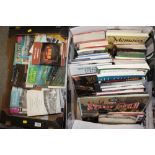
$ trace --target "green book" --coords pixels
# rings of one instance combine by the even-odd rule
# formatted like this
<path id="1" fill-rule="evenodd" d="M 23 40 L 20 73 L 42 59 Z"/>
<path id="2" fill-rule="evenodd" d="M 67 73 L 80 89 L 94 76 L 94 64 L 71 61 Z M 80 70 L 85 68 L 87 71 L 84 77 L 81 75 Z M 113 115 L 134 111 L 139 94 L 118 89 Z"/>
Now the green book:
<path id="1" fill-rule="evenodd" d="M 143 52 L 117 52 L 117 56 L 115 57 L 121 57 L 134 58 L 145 58 L 145 53 Z"/>

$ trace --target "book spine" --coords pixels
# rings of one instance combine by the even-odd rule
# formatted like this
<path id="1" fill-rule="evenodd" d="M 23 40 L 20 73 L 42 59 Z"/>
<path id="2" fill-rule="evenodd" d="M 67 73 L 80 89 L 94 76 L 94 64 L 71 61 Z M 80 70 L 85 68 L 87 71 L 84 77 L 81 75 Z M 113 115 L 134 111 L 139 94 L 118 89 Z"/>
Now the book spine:
<path id="1" fill-rule="evenodd" d="M 99 83 L 102 81 L 106 81 L 115 80 L 119 80 L 120 78 L 120 80 L 132 78 L 143 78 L 144 76 L 143 75 L 139 75 L 133 76 L 134 75 L 130 75 L 128 76 L 108 76 L 98 77 L 97 75 L 97 79 Z"/>

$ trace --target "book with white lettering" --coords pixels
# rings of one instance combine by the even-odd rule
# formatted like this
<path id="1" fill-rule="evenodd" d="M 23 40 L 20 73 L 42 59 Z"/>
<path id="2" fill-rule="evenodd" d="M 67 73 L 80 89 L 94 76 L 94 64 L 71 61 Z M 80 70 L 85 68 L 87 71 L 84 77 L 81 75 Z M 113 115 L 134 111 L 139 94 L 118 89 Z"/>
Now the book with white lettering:
<path id="1" fill-rule="evenodd" d="M 97 66 L 108 65 L 110 65 L 110 63 L 104 63 L 102 64 L 86 64 L 82 65 L 74 64 L 69 64 L 69 69 L 71 76 L 78 75 L 89 74 L 93 74 L 97 73 Z"/>
<path id="2" fill-rule="evenodd" d="M 149 100 L 149 95 L 144 93 L 139 93 L 141 94 L 134 94 L 118 95 L 100 96 L 92 96 L 88 97 L 88 96 L 83 97 L 79 97 L 77 100 L 80 108 L 81 114 L 82 116 L 86 116 L 90 114 L 90 116 L 96 114 L 105 113 L 105 111 L 108 112 L 142 112 L 146 106 Z"/>

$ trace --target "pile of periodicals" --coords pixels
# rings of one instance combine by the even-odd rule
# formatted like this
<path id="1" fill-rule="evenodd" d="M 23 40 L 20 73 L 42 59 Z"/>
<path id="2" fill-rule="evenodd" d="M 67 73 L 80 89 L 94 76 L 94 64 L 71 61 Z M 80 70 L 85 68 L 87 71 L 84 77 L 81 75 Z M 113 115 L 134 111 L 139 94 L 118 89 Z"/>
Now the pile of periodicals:
<path id="1" fill-rule="evenodd" d="M 145 43 L 148 40 L 150 32 L 146 32 L 141 29 L 124 29 L 120 30 L 112 29 L 105 29 L 101 29 L 76 33 L 71 30 L 73 39 L 73 43 L 75 48 L 75 56 L 70 65 L 69 64 L 70 73 L 72 77 L 75 87 L 76 91 L 78 97 L 77 100 L 80 110 L 82 119 L 84 120 L 102 123 L 113 124 L 130 124 L 141 123 L 144 119 L 144 112 L 146 107 L 149 100 L 149 95 L 145 89 L 146 76 L 150 68 L 149 67 L 145 59 L 146 48 Z"/>
<path id="2" fill-rule="evenodd" d="M 14 57 L 13 67 L 12 86 L 10 101 L 10 105 L 9 110 L 11 114 L 17 115 L 17 114 L 30 116 L 34 116 L 61 113 L 65 103 L 66 98 L 64 94 L 66 92 L 65 88 L 66 88 L 66 80 L 67 74 L 66 76 L 67 44 L 67 40 L 58 34 L 35 34 L 33 35 L 17 35 L 16 38 Z"/>

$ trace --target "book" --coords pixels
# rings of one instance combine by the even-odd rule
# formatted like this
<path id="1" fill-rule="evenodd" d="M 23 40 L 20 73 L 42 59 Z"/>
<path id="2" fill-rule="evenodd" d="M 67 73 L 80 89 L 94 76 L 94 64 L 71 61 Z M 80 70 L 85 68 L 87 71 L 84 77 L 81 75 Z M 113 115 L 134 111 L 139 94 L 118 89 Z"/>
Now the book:
<path id="1" fill-rule="evenodd" d="M 125 59 L 121 59 L 115 58 L 114 60 L 113 58 L 113 62 L 115 65 L 122 64 L 126 64 L 127 60 L 128 62 L 128 64 L 135 64 L 133 65 L 142 64 L 146 64 L 146 61 L 143 59 L 129 59 L 131 58 Z"/>
<path id="2" fill-rule="evenodd" d="M 100 87 L 103 88 L 110 88 L 124 86 L 138 85 L 144 85 L 145 81 L 146 80 L 136 80 L 132 81 L 128 81 L 120 82 L 116 82 L 104 83 L 100 84 Z"/>
<path id="3" fill-rule="evenodd" d="M 44 42 L 42 43 L 47 42 L 47 35 L 45 34 L 41 34 L 37 33 L 39 34 L 35 34 L 35 37 L 34 42 L 41 42 L 39 43 Z"/>
<path id="4" fill-rule="evenodd" d="M 80 61 L 74 61 L 76 60 L 72 61 L 72 64 L 78 64 L 82 65 L 87 64 L 92 64 L 105 63 L 112 63 L 112 59 L 99 59 L 95 60 L 97 59 L 91 60 L 88 59 L 84 61 L 80 60 L 82 61 L 78 60 Z"/>
<path id="5" fill-rule="evenodd" d="M 97 92 L 93 95 L 100 96 L 109 95 L 113 95 L 118 94 L 116 95 L 123 94 L 129 94 L 140 93 L 144 93 L 144 89 L 142 88 L 139 89 L 135 88 L 137 89 L 133 89 L 121 90 L 117 90 L 111 91 L 101 92 Z"/>
<path id="6" fill-rule="evenodd" d="M 145 70 L 149 70 L 150 69 L 149 65 L 145 62 L 144 64 L 140 64 L 142 63 L 134 65 L 132 64 L 125 64 L 111 65 L 107 66 L 109 65 L 103 66 L 105 65 L 101 66 L 98 66 L 97 68 L 99 73 L 101 70 L 114 69 L 134 69 Z"/>
<path id="7" fill-rule="evenodd" d="M 143 44 L 135 44 L 137 45 L 131 44 L 118 44 L 116 45 L 117 49 L 122 49 L 120 50 L 125 49 L 126 49 L 130 50 L 128 49 L 133 50 L 139 50 L 144 51 L 145 50 L 146 52 L 146 46 Z"/>
<path id="8" fill-rule="evenodd" d="M 141 77 L 131 77 L 129 78 L 123 78 L 119 79 L 121 78 L 117 79 L 107 79 L 103 81 L 99 81 L 100 85 L 103 84 L 107 84 L 112 83 L 116 82 L 114 83 L 119 82 L 125 82 L 132 81 L 141 80 L 145 80 L 144 76 L 143 78 Z"/>
<path id="9" fill-rule="evenodd" d="M 95 74 L 92 74 L 90 75 L 76 76 L 72 76 L 73 81 L 75 86 L 76 92 L 78 96 L 91 95 L 94 93 L 95 93 L 95 84 L 97 83 L 97 79 Z"/>
<path id="10" fill-rule="evenodd" d="M 143 116 L 141 115 L 138 117 L 131 116 L 117 115 L 118 114 L 112 115 L 108 114 L 106 115 L 99 115 L 98 121 L 99 123 L 108 124 L 134 124 L 139 123 L 143 120 L 144 116 L 143 114 Z"/>
<path id="11" fill-rule="evenodd" d="M 50 34 L 46 34 L 47 42 L 54 43 L 62 43 L 66 42 L 65 38 L 63 37 L 61 37 L 63 36 L 58 33 L 52 33 Z"/>
<path id="12" fill-rule="evenodd" d="M 60 52 L 61 54 L 60 48 L 60 44 L 52 43 L 48 43 L 34 42 L 33 49 L 32 60 L 32 64 L 35 65 L 41 64 L 54 65 L 60 65 L 61 57 Z"/>
<path id="13" fill-rule="evenodd" d="M 110 65 L 110 63 L 106 63 L 102 64 L 87 64 L 80 66 L 82 65 L 74 64 L 69 64 L 69 69 L 71 76 L 77 75 L 88 74 L 93 74 L 97 73 L 97 66 L 104 65 Z"/>
<path id="14" fill-rule="evenodd" d="M 28 67 L 28 71 L 26 81 L 26 85 L 27 87 L 38 86 L 52 88 L 62 88 L 66 87 L 66 67 L 51 66 L 39 65 L 29 65 Z"/>
<path id="15" fill-rule="evenodd" d="M 95 123 L 79 120 L 75 120 L 73 124 L 72 129 L 144 129 L 144 126 L 139 124 L 107 124 Z"/>
<path id="16" fill-rule="evenodd" d="M 79 108 L 80 106 L 81 116 L 83 116 L 89 114 L 100 114 L 110 112 L 142 112 L 146 106 L 149 100 L 149 95 L 144 93 L 145 94 L 136 94 L 118 95 L 100 96 L 86 97 L 88 96 L 82 97 L 78 97 L 77 102 L 78 100 Z"/>
<path id="17" fill-rule="evenodd" d="M 100 76 L 114 76 L 129 75 L 143 75 L 144 76 L 145 75 L 145 71 L 141 70 L 131 69 L 111 69 L 109 70 L 101 70 L 99 74 L 97 75 Z"/>
<path id="18" fill-rule="evenodd" d="M 25 65 L 17 64 L 13 66 L 13 73 L 11 81 L 12 81 L 14 86 L 19 87 L 25 88 L 26 79 L 28 67 L 28 65 Z"/>
<path id="19" fill-rule="evenodd" d="M 54 68 L 52 66 L 50 73 L 48 74 L 47 81 L 48 88 L 66 88 L 67 81 L 66 66 L 62 67 L 64 66 L 60 67 Z"/>
<path id="20" fill-rule="evenodd" d="M 29 36 L 31 35 L 24 35 L 26 36 L 22 35 L 18 35 L 16 39 L 15 48 L 14 57 L 14 61 L 13 63 L 14 65 L 19 64 L 28 64 L 29 62 L 29 51 L 32 45 L 33 45 L 34 37 L 33 35 Z"/>
<path id="21" fill-rule="evenodd" d="M 107 76 L 99 75 L 101 76 L 97 75 L 97 79 L 100 84 L 102 81 L 106 81 L 119 80 L 127 80 L 127 82 L 129 78 L 130 79 L 136 78 L 134 79 L 139 78 L 141 79 L 145 77 L 144 75 L 140 75 L 136 74 L 138 75 L 126 75 L 114 76 L 116 75 L 112 76 Z"/>
<path id="22" fill-rule="evenodd" d="M 119 44 L 145 44 L 145 41 L 148 39 L 149 35 L 148 33 L 144 33 L 138 32 L 129 31 L 125 32 L 121 30 L 107 30 L 106 34 L 107 40 L 108 38 L 108 43 Z"/>
<path id="23" fill-rule="evenodd" d="M 97 47 L 106 47 L 108 45 L 108 41 L 104 39 L 102 40 L 91 41 L 87 41 L 79 43 L 78 43 L 77 47 L 80 49 L 83 49 Z"/>
<path id="24" fill-rule="evenodd" d="M 89 54 L 98 53 L 102 53 L 107 52 L 107 49 L 104 47 L 91 47 L 93 48 L 88 48 L 77 50 L 77 54 L 80 55 Z"/>
<path id="25" fill-rule="evenodd" d="M 141 52 L 117 52 L 117 56 L 114 58 L 123 59 L 144 59 L 145 61 L 145 53 Z"/>
<path id="26" fill-rule="evenodd" d="M 27 90 L 25 89 L 20 88 L 16 87 L 12 87 L 11 94 L 10 103 L 9 110 L 11 114 L 26 114 L 27 110 L 27 106 L 26 97 Z"/>
<path id="27" fill-rule="evenodd" d="M 28 67 L 28 71 L 27 75 L 26 84 L 35 85 L 42 86 L 46 86 L 47 78 L 52 68 L 53 70 L 57 69 L 56 67 L 52 66 L 35 65 L 29 65 Z"/>
<path id="28" fill-rule="evenodd" d="M 85 32 L 86 33 L 73 34 L 73 40 L 75 44 L 80 42 L 81 44 L 81 42 L 90 41 L 98 40 L 105 39 L 105 31 L 103 30 L 99 30 L 99 31 Z"/>
<path id="29" fill-rule="evenodd" d="M 120 90 L 124 90 L 137 89 L 144 89 L 145 88 L 142 84 L 140 85 L 132 85 L 122 86 L 124 85 L 117 87 L 119 86 L 115 87 L 107 88 L 103 88 L 101 89 L 103 93 L 104 92 L 108 91 L 107 92 L 109 91 Z"/>
<path id="30" fill-rule="evenodd" d="M 100 53 L 98 54 L 90 54 L 76 57 L 74 61 L 73 59 L 73 63 L 75 61 L 83 61 L 88 60 L 101 59 L 109 59 L 112 57 L 107 53 Z"/>
<path id="31" fill-rule="evenodd" d="M 59 91 L 58 89 L 54 89 L 48 90 L 44 89 L 46 90 L 28 90 L 27 93 L 27 115 L 30 116 L 45 115 L 50 114 L 61 113 L 60 99 L 59 95 Z"/>

